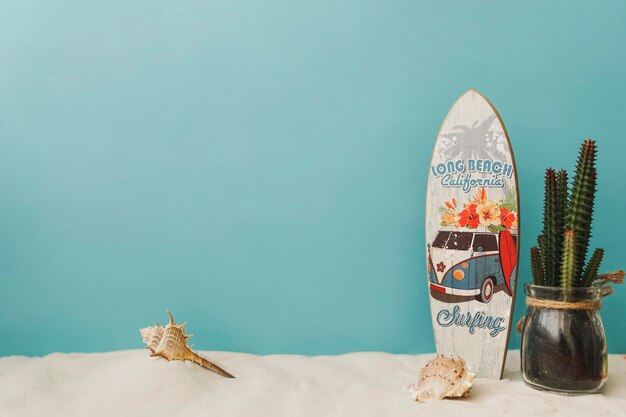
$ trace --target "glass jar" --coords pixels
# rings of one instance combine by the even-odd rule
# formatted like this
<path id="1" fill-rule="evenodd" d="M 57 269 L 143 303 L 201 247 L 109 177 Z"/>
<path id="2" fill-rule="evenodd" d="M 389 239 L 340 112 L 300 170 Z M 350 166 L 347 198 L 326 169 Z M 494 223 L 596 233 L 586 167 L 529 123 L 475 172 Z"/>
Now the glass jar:
<path id="1" fill-rule="evenodd" d="M 523 378 L 526 384 L 534 388 L 569 395 L 592 393 L 600 391 L 607 378 L 608 364 L 606 339 L 604 329 L 598 308 L 576 309 L 549 308 L 528 305 L 522 332 L 521 357 L 521 365 Z M 581 302 L 589 304 L 598 303 L 602 294 L 602 289 L 597 286 L 564 290 L 559 287 L 549 287 L 525 284 L 525 295 L 541 302 Z"/>

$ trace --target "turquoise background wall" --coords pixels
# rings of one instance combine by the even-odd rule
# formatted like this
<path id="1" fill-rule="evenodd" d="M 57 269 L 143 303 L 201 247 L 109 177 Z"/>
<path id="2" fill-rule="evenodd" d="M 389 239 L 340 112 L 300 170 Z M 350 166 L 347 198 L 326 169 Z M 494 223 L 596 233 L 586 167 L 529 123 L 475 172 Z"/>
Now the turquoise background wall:
<path id="1" fill-rule="evenodd" d="M 425 187 L 432 146 L 443 117 L 458 96 L 470 87 L 482 92 L 498 107 L 511 136 L 521 178 L 522 240 L 520 283 L 528 281 L 528 249 L 541 228 L 542 178 L 546 166 L 573 168 L 580 142 L 589 136 L 599 140 L 599 190 L 593 244 L 606 247 L 605 271 L 625 267 L 624 216 L 626 57 L 626 4 L 621 1 L 592 2 L 412 1 L 152 1 L 0 2 L 0 354 L 39 355 L 54 351 L 99 351 L 142 347 L 137 328 L 166 319 L 165 307 L 188 325 L 197 349 L 275 353 L 330 354 L 363 350 L 417 352 L 434 351 L 426 288 L 423 227 Z M 611 352 L 626 352 L 623 287 L 602 308 Z M 522 314 L 524 296 L 517 297 L 515 320 Z M 519 347 L 519 337 L 513 334 L 511 347 Z"/>

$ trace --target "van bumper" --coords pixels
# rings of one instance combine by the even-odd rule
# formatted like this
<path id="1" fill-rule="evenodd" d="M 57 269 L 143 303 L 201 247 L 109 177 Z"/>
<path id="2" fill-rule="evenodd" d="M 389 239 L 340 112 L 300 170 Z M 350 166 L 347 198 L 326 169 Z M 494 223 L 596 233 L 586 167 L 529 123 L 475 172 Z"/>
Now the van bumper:
<path id="1" fill-rule="evenodd" d="M 430 282 L 430 289 L 437 292 L 448 294 L 463 296 L 474 296 L 480 294 L 480 289 L 456 289 L 443 286 Z"/>

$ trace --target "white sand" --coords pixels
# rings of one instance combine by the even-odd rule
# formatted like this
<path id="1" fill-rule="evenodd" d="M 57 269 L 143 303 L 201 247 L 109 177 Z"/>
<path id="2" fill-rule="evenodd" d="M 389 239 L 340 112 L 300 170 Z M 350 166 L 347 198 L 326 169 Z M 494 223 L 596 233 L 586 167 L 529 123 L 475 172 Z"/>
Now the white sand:
<path id="1" fill-rule="evenodd" d="M 519 351 L 510 352 L 504 380 L 476 380 L 469 399 L 422 403 L 413 402 L 405 386 L 416 381 L 418 371 L 432 355 L 395 355 L 383 353 L 355 353 L 339 356 L 308 357 L 293 355 L 259 356 L 239 353 L 200 352 L 235 375 L 238 379 L 226 379 L 190 363 L 168 362 L 159 358 L 150 358 L 146 349 L 104 353 L 82 354 L 52 354 L 41 358 L 13 357 L 0 358 L 0 416 L 64 416 L 221 416 L 262 417 L 391 416 L 469 417 L 476 416 L 626 416 L 626 359 L 618 355 L 611 355 L 609 378 L 603 394 L 575 397 L 565 397 L 533 390 L 523 384 L 519 370 Z"/>

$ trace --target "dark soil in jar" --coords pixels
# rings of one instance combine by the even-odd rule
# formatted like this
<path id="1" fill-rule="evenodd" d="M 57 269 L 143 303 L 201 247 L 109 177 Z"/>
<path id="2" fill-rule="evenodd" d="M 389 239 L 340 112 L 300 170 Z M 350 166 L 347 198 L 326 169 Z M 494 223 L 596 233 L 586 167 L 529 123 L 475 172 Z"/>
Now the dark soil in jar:
<path id="1" fill-rule="evenodd" d="M 606 344 L 601 322 L 598 328 L 599 315 L 596 311 L 580 310 L 532 309 L 527 317 L 529 321 L 524 331 L 522 369 L 527 381 L 550 389 L 568 391 L 591 391 L 601 386 L 607 375 L 606 352 Z"/>

